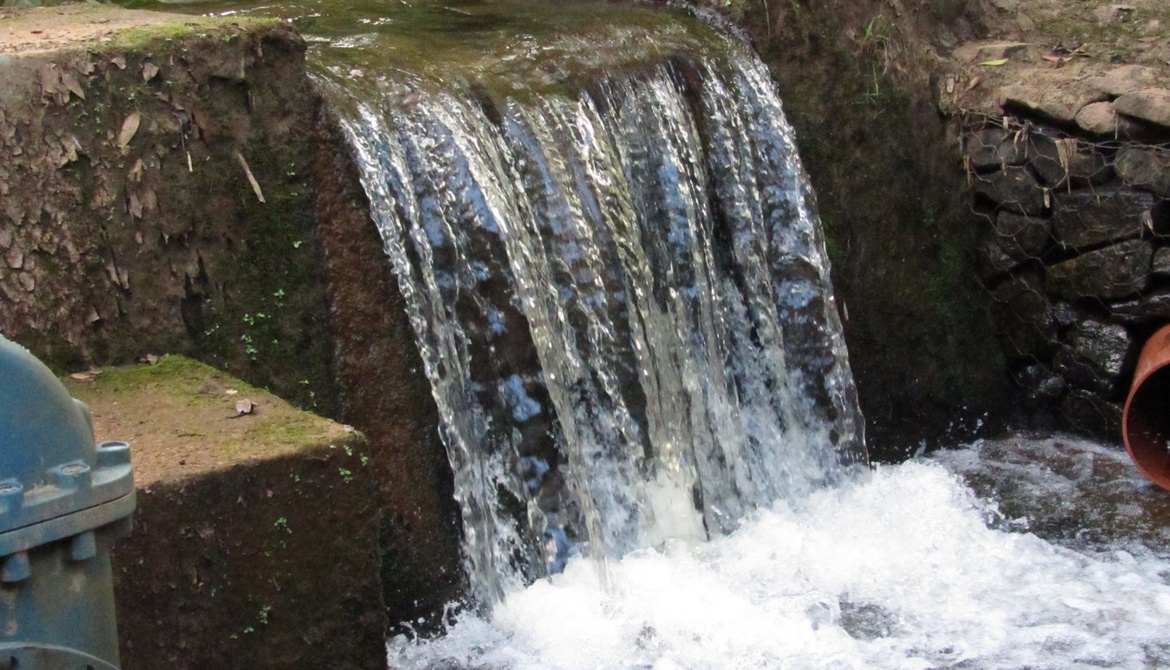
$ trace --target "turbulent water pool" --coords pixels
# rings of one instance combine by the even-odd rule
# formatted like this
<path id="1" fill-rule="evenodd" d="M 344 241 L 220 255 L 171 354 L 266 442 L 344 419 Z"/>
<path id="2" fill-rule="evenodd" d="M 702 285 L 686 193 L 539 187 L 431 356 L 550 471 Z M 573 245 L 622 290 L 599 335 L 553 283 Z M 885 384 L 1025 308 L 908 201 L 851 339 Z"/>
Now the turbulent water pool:
<path id="1" fill-rule="evenodd" d="M 736 532 L 703 544 L 674 544 L 636 551 L 603 567 L 584 559 L 572 560 L 565 571 L 510 595 L 489 619 L 462 615 L 443 637 L 425 642 L 398 637 L 389 644 L 392 668 L 634 669 L 1009 668 L 1156 668 L 1170 666 L 1170 495 L 1143 481 L 1121 451 L 1076 439 L 1016 439 L 990 442 L 878 469 L 855 484 L 818 492 L 799 503 L 780 503 L 756 513 Z"/>

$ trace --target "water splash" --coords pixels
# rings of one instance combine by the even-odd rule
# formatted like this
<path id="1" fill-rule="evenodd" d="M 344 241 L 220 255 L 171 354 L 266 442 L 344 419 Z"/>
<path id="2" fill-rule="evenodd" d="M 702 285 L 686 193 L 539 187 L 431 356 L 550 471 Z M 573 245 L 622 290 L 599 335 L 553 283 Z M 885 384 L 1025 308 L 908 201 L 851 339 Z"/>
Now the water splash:
<path id="1" fill-rule="evenodd" d="M 391 640 L 391 666 L 408 670 L 471 668 L 499 670 L 635 669 L 676 670 L 931 668 L 1066 670 L 1098 668 L 1155 669 L 1170 664 L 1170 646 L 1164 633 L 1170 620 L 1170 563 L 1164 538 L 1118 538 L 1113 513 L 1131 516 L 1142 527 L 1164 526 L 1170 495 L 1149 488 L 1132 466 L 1115 468 L 1125 457 L 1114 449 L 1067 439 L 1012 440 L 882 469 L 850 486 L 816 492 L 801 500 L 761 510 L 734 533 L 694 547 L 678 543 L 632 553 L 610 566 L 610 585 L 605 590 L 587 561 L 572 561 L 565 571 L 510 596 L 488 620 L 468 613 L 441 638 L 429 641 Z M 977 497 L 949 468 L 957 468 L 968 477 L 993 477 L 1011 489 L 1015 505 L 1047 514 L 1054 485 L 1062 492 L 1061 504 L 1097 542 L 1077 541 L 1075 551 L 1032 535 L 1002 529 L 997 501 Z M 1102 491 L 1139 490 L 1150 505 L 1135 512 L 1132 498 L 1102 507 L 1099 493 L 1067 484 L 1092 478 Z M 1109 472 L 1078 473 L 1087 459 L 1101 462 Z M 1016 454 L 1049 454 L 1028 466 Z M 1066 472 L 1053 485 L 1053 465 Z"/>

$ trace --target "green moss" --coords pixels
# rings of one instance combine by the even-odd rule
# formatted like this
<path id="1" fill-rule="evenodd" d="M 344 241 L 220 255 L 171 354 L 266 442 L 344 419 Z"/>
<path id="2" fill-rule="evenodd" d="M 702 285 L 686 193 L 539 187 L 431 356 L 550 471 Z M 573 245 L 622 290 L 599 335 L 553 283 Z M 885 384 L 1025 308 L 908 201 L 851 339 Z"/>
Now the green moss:
<path id="1" fill-rule="evenodd" d="M 160 392 L 176 395 L 198 397 L 197 390 L 200 384 L 219 374 L 215 369 L 197 361 L 179 355 L 167 355 L 158 359 L 157 364 L 105 368 L 93 383 L 92 390 L 96 392 L 125 393 L 134 391 L 148 385 L 157 386 Z M 243 385 L 247 390 L 251 390 L 247 385 Z"/>
<path id="2" fill-rule="evenodd" d="M 205 39 L 214 36 L 222 37 L 224 33 L 234 33 L 276 23 L 276 19 L 209 16 L 196 16 L 174 15 L 172 21 L 160 24 L 140 26 L 117 31 L 112 34 L 110 41 L 101 43 L 100 51 L 137 50 L 190 38 Z M 152 9 L 158 7 L 158 3 L 152 2 L 148 4 Z"/>
<path id="3" fill-rule="evenodd" d="M 306 411 L 295 409 L 264 391 L 197 361 L 178 355 L 167 355 L 158 359 L 156 363 L 104 368 L 92 380 L 84 381 L 68 378 L 64 381 L 70 393 L 98 409 L 117 403 L 120 413 L 149 417 L 152 422 L 165 422 L 168 430 L 181 437 L 209 437 L 217 452 L 231 458 L 258 457 L 309 446 L 348 442 L 352 436 L 341 433 L 336 424 Z M 257 403 L 256 413 L 238 423 L 222 421 L 232 416 L 235 399 L 245 398 Z"/>

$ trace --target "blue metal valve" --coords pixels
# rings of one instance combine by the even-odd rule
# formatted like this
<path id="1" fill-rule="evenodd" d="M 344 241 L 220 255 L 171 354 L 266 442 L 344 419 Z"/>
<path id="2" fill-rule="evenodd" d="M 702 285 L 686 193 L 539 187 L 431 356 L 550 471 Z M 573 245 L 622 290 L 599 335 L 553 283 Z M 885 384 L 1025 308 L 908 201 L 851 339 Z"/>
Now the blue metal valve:
<path id="1" fill-rule="evenodd" d="M 115 668 L 119 662 L 109 545 L 127 527 L 136 504 L 128 444 L 120 442 L 95 443 L 91 417 L 85 405 L 74 399 L 50 370 L 25 349 L 0 335 L 0 669 Z"/>

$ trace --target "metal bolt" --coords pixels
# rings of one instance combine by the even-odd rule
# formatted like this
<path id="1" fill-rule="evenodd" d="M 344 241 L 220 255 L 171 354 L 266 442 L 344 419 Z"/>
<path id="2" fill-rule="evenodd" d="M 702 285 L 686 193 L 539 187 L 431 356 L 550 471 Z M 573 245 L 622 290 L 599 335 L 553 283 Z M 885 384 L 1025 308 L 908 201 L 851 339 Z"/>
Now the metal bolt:
<path id="1" fill-rule="evenodd" d="M 61 488 L 72 489 L 88 484 L 90 479 L 91 469 L 86 463 L 79 461 L 69 462 L 56 467 L 51 470 L 56 485 Z"/>
<path id="2" fill-rule="evenodd" d="M 99 468 L 114 467 L 122 465 L 126 465 L 130 463 L 130 446 L 128 443 L 119 441 L 111 441 L 98 444 L 96 449 L 97 453 L 97 463 Z"/>
<path id="3" fill-rule="evenodd" d="M 0 481 L 0 514 L 7 514 L 14 513 L 20 509 L 23 503 L 23 495 L 24 489 L 22 484 L 17 479 L 8 479 Z"/>
<path id="4" fill-rule="evenodd" d="M 0 582 L 10 583 L 23 581 L 31 576 L 31 572 L 29 560 L 27 552 L 19 552 L 3 558 L 0 564 Z"/>
<path id="5" fill-rule="evenodd" d="M 69 548 L 69 559 L 73 561 L 83 561 L 94 557 L 97 553 L 96 537 L 94 531 L 86 531 L 75 536 L 70 539 Z"/>

